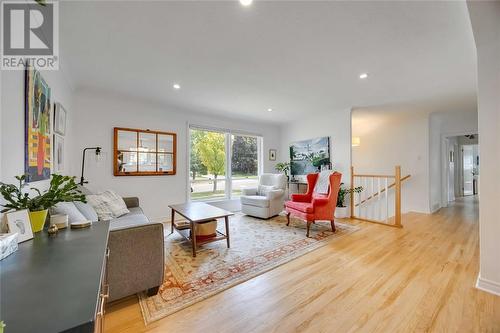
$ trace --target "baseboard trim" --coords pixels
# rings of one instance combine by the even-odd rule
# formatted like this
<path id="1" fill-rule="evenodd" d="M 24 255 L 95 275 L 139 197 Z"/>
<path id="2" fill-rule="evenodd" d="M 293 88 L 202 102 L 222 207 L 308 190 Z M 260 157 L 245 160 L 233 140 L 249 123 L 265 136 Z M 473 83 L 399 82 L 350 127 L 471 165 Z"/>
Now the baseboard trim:
<path id="1" fill-rule="evenodd" d="M 476 284 L 476 288 L 481 290 L 495 295 L 500 296 L 500 283 L 485 279 L 478 276 Z"/>

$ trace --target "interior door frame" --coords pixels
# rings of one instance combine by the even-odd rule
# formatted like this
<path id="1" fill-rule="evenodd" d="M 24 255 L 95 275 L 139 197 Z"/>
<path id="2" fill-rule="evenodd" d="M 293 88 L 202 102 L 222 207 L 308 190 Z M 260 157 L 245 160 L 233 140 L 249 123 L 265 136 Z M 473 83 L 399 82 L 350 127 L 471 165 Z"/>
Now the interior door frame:
<path id="1" fill-rule="evenodd" d="M 441 197 L 441 207 L 448 207 L 448 197 L 449 165 L 448 163 L 449 159 L 447 150 L 448 148 L 448 138 L 457 136 L 474 135 L 479 135 L 477 130 L 472 131 L 461 131 L 455 132 L 441 133 L 441 191 L 440 189 Z M 456 164 L 457 159 L 456 152 L 454 160 Z M 463 196 L 463 191 L 460 187 L 460 192 Z M 455 172 L 457 170 L 455 167 Z M 480 143 L 477 144 L 480 146 Z"/>

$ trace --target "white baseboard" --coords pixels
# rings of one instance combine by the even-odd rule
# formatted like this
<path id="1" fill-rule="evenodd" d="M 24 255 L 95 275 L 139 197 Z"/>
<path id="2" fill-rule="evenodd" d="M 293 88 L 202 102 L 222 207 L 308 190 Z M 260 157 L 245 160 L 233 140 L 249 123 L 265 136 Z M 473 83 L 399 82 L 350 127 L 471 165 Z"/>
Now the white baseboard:
<path id="1" fill-rule="evenodd" d="M 495 295 L 500 296 L 500 283 L 485 279 L 480 276 L 478 276 L 476 284 L 476 288 L 481 290 Z"/>

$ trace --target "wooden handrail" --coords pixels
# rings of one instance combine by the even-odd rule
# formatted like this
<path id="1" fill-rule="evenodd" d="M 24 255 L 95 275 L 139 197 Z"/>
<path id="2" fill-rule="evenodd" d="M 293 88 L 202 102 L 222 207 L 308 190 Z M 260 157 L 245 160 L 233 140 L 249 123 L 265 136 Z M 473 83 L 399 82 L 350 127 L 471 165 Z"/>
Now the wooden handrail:
<path id="1" fill-rule="evenodd" d="M 368 201 L 382 193 L 385 192 L 385 188 L 382 189 L 382 190 L 367 198 L 359 203 L 358 203 L 354 206 L 357 207 L 362 204 Z M 401 182 L 405 181 L 406 180 L 412 176 L 410 175 L 404 176 L 406 177 L 401 178 Z M 393 183 L 386 188 L 389 189 L 390 189 L 396 185 L 395 181 L 394 183 Z"/>
<path id="2" fill-rule="evenodd" d="M 393 175 L 382 175 L 364 174 L 356 174 L 352 176 L 356 177 L 373 178 L 395 178 L 395 176 Z"/>

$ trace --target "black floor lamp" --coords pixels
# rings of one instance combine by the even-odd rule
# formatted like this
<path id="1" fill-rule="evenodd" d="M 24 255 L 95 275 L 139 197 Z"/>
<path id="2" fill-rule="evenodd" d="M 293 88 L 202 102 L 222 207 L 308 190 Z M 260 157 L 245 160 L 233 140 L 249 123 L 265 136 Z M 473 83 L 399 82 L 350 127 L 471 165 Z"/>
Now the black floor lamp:
<path id="1" fill-rule="evenodd" d="M 89 150 L 95 150 L 95 155 L 98 156 L 100 155 L 101 151 L 101 147 L 87 147 L 89 148 L 84 148 L 83 153 L 82 164 L 82 168 L 80 182 L 79 184 L 83 186 L 85 184 L 89 182 L 87 181 L 85 181 L 84 174 L 85 163 L 85 159 L 86 151 Z"/>

